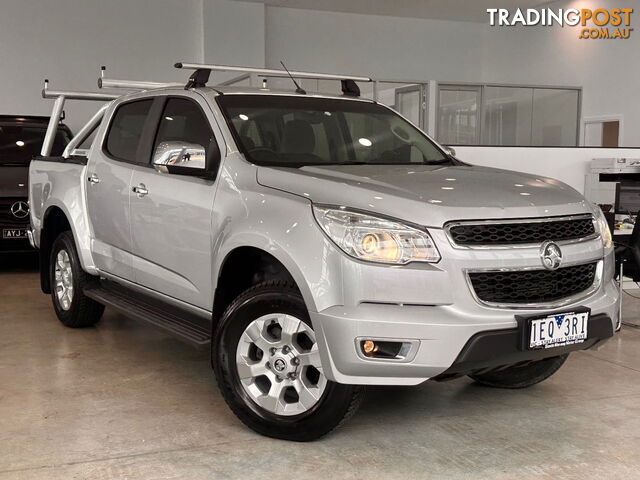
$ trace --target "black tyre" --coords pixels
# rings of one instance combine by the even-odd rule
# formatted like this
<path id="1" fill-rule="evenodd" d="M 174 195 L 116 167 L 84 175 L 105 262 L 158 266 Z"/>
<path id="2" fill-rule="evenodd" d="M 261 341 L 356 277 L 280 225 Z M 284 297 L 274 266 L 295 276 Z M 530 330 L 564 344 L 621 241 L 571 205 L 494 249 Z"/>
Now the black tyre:
<path id="1" fill-rule="evenodd" d="M 568 357 L 568 353 L 564 355 L 544 359 L 522 366 L 514 366 L 498 371 L 475 375 L 470 375 L 471 378 L 484 385 L 499 388 L 508 388 L 512 389 L 525 388 L 541 382 L 553 375 L 564 363 Z"/>
<path id="2" fill-rule="evenodd" d="M 95 325 L 100 319 L 104 310 L 104 306 L 84 295 L 83 288 L 95 281 L 93 277 L 84 272 L 79 260 L 72 232 L 66 231 L 58 236 L 53 244 L 50 259 L 50 269 L 51 295 L 56 315 L 65 326 L 73 328 L 80 328 Z"/>
<path id="3" fill-rule="evenodd" d="M 252 287 L 237 297 L 224 312 L 212 344 L 212 362 L 219 387 L 226 402 L 239 419 L 256 432 L 271 437 L 295 441 L 311 441 L 328 433 L 354 414 L 362 400 L 363 387 L 338 384 L 327 380 L 323 375 L 313 329 L 305 304 L 297 288 L 286 281 L 271 281 Z"/>

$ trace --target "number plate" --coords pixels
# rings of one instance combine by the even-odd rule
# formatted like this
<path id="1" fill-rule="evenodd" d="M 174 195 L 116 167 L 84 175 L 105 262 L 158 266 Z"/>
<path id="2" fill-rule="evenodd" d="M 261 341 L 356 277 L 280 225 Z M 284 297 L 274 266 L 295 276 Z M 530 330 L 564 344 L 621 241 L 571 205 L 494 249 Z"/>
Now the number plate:
<path id="1" fill-rule="evenodd" d="M 544 349 L 582 343 L 587 337 L 587 333 L 589 314 L 589 311 L 575 312 L 554 314 L 541 318 L 529 319 L 529 349 Z"/>
<path id="2" fill-rule="evenodd" d="M 27 238 L 27 229 L 3 229 L 3 239 L 22 239 Z"/>

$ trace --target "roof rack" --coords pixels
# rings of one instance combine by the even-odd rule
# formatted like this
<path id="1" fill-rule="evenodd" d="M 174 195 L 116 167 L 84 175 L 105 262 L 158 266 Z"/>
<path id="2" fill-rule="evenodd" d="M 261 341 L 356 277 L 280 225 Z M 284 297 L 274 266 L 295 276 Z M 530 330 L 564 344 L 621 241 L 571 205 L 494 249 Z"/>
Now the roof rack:
<path id="1" fill-rule="evenodd" d="M 177 62 L 174 67 L 181 69 L 186 69 L 195 70 L 185 88 L 204 87 L 209 78 L 210 71 L 233 72 L 248 73 L 266 77 L 292 77 L 302 79 L 331 80 L 339 80 L 342 84 L 342 90 L 345 95 L 354 96 L 360 96 L 360 89 L 355 82 L 370 82 L 374 81 L 370 77 L 349 75 L 293 71 L 288 72 L 284 70 L 251 67 L 205 64 L 189 63 Z"/>

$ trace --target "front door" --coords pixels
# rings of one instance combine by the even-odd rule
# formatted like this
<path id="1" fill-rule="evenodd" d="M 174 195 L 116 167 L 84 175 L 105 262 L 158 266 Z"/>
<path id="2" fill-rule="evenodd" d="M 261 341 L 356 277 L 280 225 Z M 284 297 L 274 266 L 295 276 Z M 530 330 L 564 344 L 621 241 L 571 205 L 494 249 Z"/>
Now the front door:
<path id="1" fill-rule="evenodd" d="M 96 267 L 102 271 L 132 281 L 132 263 L 129 201 L 130 197 L 130 184 L 134 165 L 140 161 L 140 140 L 153 100 L 146 99 L 133 101 L 117 105 L 109 123 L 104 142 L 98 136 L 94 142 L 101 142 L 93 146 L 87 176 L 84 180 L 86 184 L 88 214 L 92 228 L 92 250 Z"/>
<path id="2" fill-rule="evenodd" d="M 212 215 L 216 183 L 212 181 L 190 176 L 162 173 L 151 167 L 137 167 L 134 171 L 131 181 L 131 213 L 133 260 L 133 267 L 136 283 L 161 293 L 204 309 L 211 309 L 213 301 L 212 254 Z M 208 118 L 204 111 L 210 111 L 199 95 L 185 92 L 184 96 L 174 96 L 167 98 L 161 116 L 152 152 L 166 150 L 166 146 L 178 143 L 191 146 L 198 145 L 206 149 L 214 134 L 211 125 L 215 124 L 213 117 Z"/>

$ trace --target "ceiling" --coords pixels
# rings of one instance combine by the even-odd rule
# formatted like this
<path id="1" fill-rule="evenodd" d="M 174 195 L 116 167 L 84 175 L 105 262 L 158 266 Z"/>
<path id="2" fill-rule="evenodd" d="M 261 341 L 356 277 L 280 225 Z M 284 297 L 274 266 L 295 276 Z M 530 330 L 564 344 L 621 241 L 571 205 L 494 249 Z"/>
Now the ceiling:
<path id="1" fill-rule="evenodd" d="M 265 5 L 304 9 L 391 16 L 432 19 L 479 22 L 486 23 L 488 19 L 487 8 L 507 8 L 511 10 L 518 8 L 532 8 L 551 2 L 539 0 L 392 0 L 254 0 L 235 0 L 239 1 L 250 1 L 256 3 L 264 3 Z"/>

